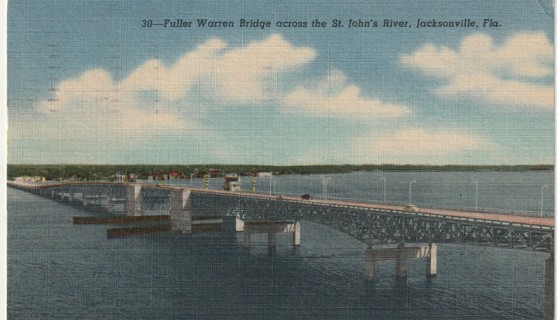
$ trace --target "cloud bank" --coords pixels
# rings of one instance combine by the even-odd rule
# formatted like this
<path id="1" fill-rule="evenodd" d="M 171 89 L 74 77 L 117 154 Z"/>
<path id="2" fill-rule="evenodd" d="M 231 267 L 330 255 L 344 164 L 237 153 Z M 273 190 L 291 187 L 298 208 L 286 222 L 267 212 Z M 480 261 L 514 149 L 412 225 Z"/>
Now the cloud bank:
<path id="1" fill-rule="evenodd" d="M 348 83 L 346 77 L 342 71 L 338 70 L 332 70 L 326 77 L 313 84 L 299 86 L 296 88 L 284 98 L 282 107 L 285 112 L 298 113 L 319 117 L 330 117 L 369 118 L 400 117 L 409 114 L 409 108 L 402 105 L 378 99 L 363 97 L 360 88 L 356 85 Z"/>
<path id="2" fill-rule="evenodd" d="M 464 38 L 457 49 L 431 44 L 426 44 L 411 54 L 402 54 L 399 60 L 403 66 L 424 73 L 425 75 L 445 80 L 446 84 L 437 87 L 433 92 L 438 96 L 455 98 L 464 97 L 493 104 L 528 106 L 544 110 L 553 109 L 554 100 L 553 77 L 553 65 L 554 49 L 546 35 L 541 32 L 520 32 L 509 37 L 505 42 L 498 44 L 489 36 L 484 34 L 474 34 Z"/>

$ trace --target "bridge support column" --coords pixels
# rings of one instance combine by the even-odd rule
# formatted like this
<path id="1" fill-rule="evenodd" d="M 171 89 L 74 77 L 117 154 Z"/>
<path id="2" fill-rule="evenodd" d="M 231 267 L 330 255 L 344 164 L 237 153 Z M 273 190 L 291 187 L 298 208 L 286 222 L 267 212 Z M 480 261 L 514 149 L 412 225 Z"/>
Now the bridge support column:
<path id="1" fill-rule="evenodd" d="M 372 280 L 374 276 L 374 266 L 376 261 L 395 260 L 396 262 L 396 276 L 399 278 L 403 278 L 407 277 L 407 259 L 419 259 L 428 258 L 428 263 L 426 273 L 427 276 L 435 276 L 437 272 L 437 247 L 434 243 L 426 246 L 406 247 L 402 245 L 396 248 L 386 248 L 376 249 L 368 248 L 365 252 L 365 276 L 367 280 Z"/>
<path id="2" fill-rule="evenodd" d="M 544 320 L 554 319 L 554 254 L 552 253 L 549 258 L 545 261 L 544 268 Z"/>
<path id="3" fill-rule="evenodd" d="M 82 194 L 82 200 L 83 206 L 87 206 L 87 195 L 84 191 Z"/>
<path id="4" fill-rule="evenodd" d="M 294 226 L 293 239 L 293 245 L 296 246 L 300 246 L 301 244 L 301 226 L 299 222 L 296 222 Z"/>
<path id="5" fill-rule="evenodd" d="M 141 216 L 141 185 L 135 184 L 131 184 L 126 186 L 125 210 L 125 214 L 128 216 Z"/>
<path id="6" fill-rule="evenodd" d="M 300 236 L 301 230 L 299 222 L 287 221 L 244 221 L 243 230 L 243 247 L 249 250 L 250 244 L 250 240 L 251 234 L 257 234 L 266 233 L 268 241 L 268 248 L 276 248 L 277 244 L 276 237 L 276 233 L 292 233 L 293 235 L 294 246 L 300 245 Z"/>
<path id="7" fill-rule="evenodd" d="M 74 192 L 70 190 L 68 193 L 68 198 L 69 202 L 73 202 L 72 201 L 74 197 Z"/>
<path id="8" fill-rule="evenodd" d="M 428 255 L 426 275 L 429 277 L 433 277 L 437 275 L 437 245 L 435 244 L 430 244 L 429 247 L 429 255 Z"/>
<path id="9" fill-rule="evenodd" d="M 170 190 L 170 209 L 171 231 L 178 231 L 184 233 L 192 233 L 192 213 L 190 207 L 189 199 L 191 192 L 189 189 L 179 189 L 175 190 Z"/>

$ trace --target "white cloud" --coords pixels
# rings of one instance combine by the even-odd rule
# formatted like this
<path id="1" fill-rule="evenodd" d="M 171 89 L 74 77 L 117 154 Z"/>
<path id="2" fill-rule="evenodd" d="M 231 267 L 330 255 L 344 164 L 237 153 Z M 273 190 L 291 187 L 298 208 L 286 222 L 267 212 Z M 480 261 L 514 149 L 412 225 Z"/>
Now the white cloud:
<path id="1" fill-rule="evenodd" d="M 174 101 L 185 97 L 187 93 L 199 80 L 202 74 L 208 69 L 215 67 L 214 63 L 218 56 L 227 46 L 225 42 L 219 39 L 211 39 L 193 50 L 185 54 L 181 57 L 171 66 L 165 66 L 160 60 L 154 59 L 149 60 L 140 66 L 121 82 L 121 87 L 123 91 L 133 92 L 142 91 L 153 91 L 157 90 L 163 98 Z"/>
<path id="2" fill-rule="evenodd" d="M 347 83 L 345 74 L 338 70 L 332 70 L 327 76 L 313 84 L 303 86 L 299 86 L 293 91 L 284 97 L 282 104 L 282 110 L 286 112 L 307 114 L 318 117 L 326 117 L 330 116 L 335 117 L 375 118 L 390 117 L 399 117 L 408 114 L 409 110 L 406 106 L 385 101 L 380 99 L 363 97 L 360 92 L 360 88 L 356 85 Z"/>
<path id="3" fill-rule="evenodd" d="M 155 130 L 178 130 L 185 129 L 187 123 L 189 128 L 197 126 L 179 119 L 176 114 L 160 110 L 148 110 L 144 109 L 136 94 L 132 92 L 120 91 L 118 83 L 114 83 L 111 76 L 107 71 L 100 69 L 93 69 L 83 73 L 78 77 L 62 81 L 57 87 L 52 99 L 39 102 L 35 109 L 44 114 L 42 119 L 51 122 L 60 122 L 73 125 L 82 124 L 82 132 L 87 132 L 89 128 L 101 128 L 109 132 L 127 132 L 131 130 L 141 135 L 149 135 Z"/>
<path id="4" fill-rule="evenodd" d="M 153 59 L 147 61 L 131 72 L 129 76 L 119 81 L 115 81 L 109 72 L 99 68 L 88 70 L 75 77 L 60 82 L 50 99 L 38 102 L 35 110 L 50 115 L 44 119 L 59 118 L 105 128 L 111 131 L 120 131 L 134 130 L 146 135 L 155 130 L 196 130 L 200 126 L 177 115 L 188 111 L 191 102 L 187 95 L 196 84 L 204 86 L 205 98 L 224 104 L 250 103 L 265 96 L 265 78 L 270 76 L 276 78 L 277 73 L 298 68 L 311 61 L 317 55 L 312 49 L 294 47 L 279 35 L 271 35 L 266 40 L 250 42 L 246 47 L 230 48 L 220 39 L 211 39 L 185 54 L 172 65 L 166 66 L 159 60 Z M 157 96 L 147 103 L 144 95 L 157 92 Z M 179 101 L 180 109 L 168 107 Z"/>
<path id="5" fill-rule="evenodd" d="M 213 67 L 206 68 L 204 72 L 204 80 L 215 85 L 215 92 L 218 96 L 235 102 L 246 103 L 265 98 L 268 90 L 272 90 L 277 80 L 279 73 L 297 69 L 312 61 L 316 56 L 316 52 L 309 48 L 296 48 L 286 41 L 279 35 L 272 35 L 265 40 L 250 43 L 246 47 L 228 50 L 217 57 Z"/>
<path id="6" fill-rule="evenodd" d="M 161 61 L 154 59 L 148 61 L 135 70 L 129 77 L 122 81 L 123 90 L 132 91 L 142 90 L 147 91 L 157 90 L 165 98 L 171 100 L 177 100 L 185 97 L 195 84 L 203 85 L 206 98 L 219 98 L 216 102 L 222 101 L 240 103 L 248 103 L 265 97 L 265 86 L 276 81 L 278 73 L 299 68 L 313 60 L 316 55 L 315 50 L 308 48 L 297 48 L 293 46 L 279 35 L 272 35 L 263 40 L 251 42 L 246 47 L 230 48 L 224 41 L 217 39 L 209 40 L 190 52 L 184 55 L 174 64 L 166 67 Z"/>
<path id="7" fill-rule="evenodd" d="M 391 136 L 383 136 L 376 140 L 373 147 L 379 150 L 380 153 L 387 154 L 426 155 L 445 155 L 461 151 L 478 150 L 493 146 L 492 144 L 484 138 L 477 135 L 469 134 L 447 130 L 434 132 L 427 131 L 423 129 L 403 129 Z"/>
<path id="8" fill-rule="evenodd" d="M 503 44 L 495 44 L 490 36 L 483 34 L 477 34 L 466 37 L 461 42 L 459 48 L 455 50 L 444 46 L 436 46 L 432 44 L 427 44 L 412 54 L 401 55 L 400 62 L 407 67 L 421 71 L 427 75 L 447 80 L 447 84 L 439 87 L 435 90 L 436 95 L 456 97 L 462 96 L 498 104 L 510 104 L 527 105 L 544 109 L 552 109 L 554 101 L 553 86 L 539 83 L 553 79 L 553 47 L 547 37 L 541 31 L 532 33 L 518 33 L 509 38 Z"/>
<path id="9" fill-rule="evenodd" d="M 72 104 L 80 102 L 116 103 L 122 100 L 130 101 L 137 100 L 137 95 L 143 92 L 156 92 L 161 100 L 176 101 L 187 98 L 187 93 L 197 84 L 203 85 L 207 98 L 218 96 L 228 102 L 245 103 L 265 97 L 266 81 L 274 83 L 279 73 L 300 68 L 314 59 L 316 55 L 315 50 L 308 48 L 296 48 L 279 35 L 271 35 L 266 40 L 250 42 L 246 47 L 229 48 L 223 40 L 211 39 L 181 57 L 173 65 L 167 66 L 157 59 L 150 59 L 131 72 L 129 76 L 118 82 L 114 81 L 110 73 L 102 69 L 87 70 L 77 77 L 62 81 L 57 86 L 53 99 L 40 102 L 37 106 L 37 110 L 43 112 L 53 112 L 62 110 Z"/>
<path id="10" fill-rule="evenodd" d="M 490 153 L 500 147 L 480 135 L 448 129 L 434 130 L 430 131 L 419 128 L 409 128 L 400 130 L 390 135 L 385 135 L 372 139 L 367 139 L 363 137 L 357 138 L 352 141 L 351 146 L 354 150 L 354 156 L 361 159 L 372 158 L 378 163 L 394 163 L 403 164 L 412 163 L 431 164 L 482 163 L 486 162 L 485 153 Z"/>
<path id="11" fill-rule="evenodd" d="M 368 164 L 372 163 L 379 164 L 428 164 L 435 165 L 458 164 L 488 164 L 501 154 L 503 148 L 480 135 L 466 132 L 461 130 L 445 129 L 427 130 L 419 128 L 408 128 L 396 131 L 392 134 L 380 133 L 357 136 L 347 140 L 347 142 L 330 145 L 326 148 L 318 147 L 309 148 L 302 154 L 292 157 L 290 161 L 297 164 L 316 164 L 321 163 L 344 164 Z"/>

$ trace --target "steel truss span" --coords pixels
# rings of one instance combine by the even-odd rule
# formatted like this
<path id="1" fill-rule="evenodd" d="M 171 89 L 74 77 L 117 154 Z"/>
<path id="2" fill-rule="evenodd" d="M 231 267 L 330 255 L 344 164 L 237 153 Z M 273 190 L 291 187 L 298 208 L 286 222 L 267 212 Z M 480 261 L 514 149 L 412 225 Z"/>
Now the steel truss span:
<path id="1" fill-rule="evenodd" d="M 277 198 L 272 200 L 258 197 L 238 196 L 199 192 L 194 192 L 192 196 L 192 207 L 215 214 L 236 215 L 243 219 L 256 220 L 306 220 L 322 224 L 347 234 L 370 245 L 392 243 L 454 243 L 531 250 L 543 252 L 552 252 L 554 227 L 509 223 L 498 221 L 426 214 L 392 210 L 382 210 L 351 206 L 340 206 L 308 201 L 296 201 Z"/>

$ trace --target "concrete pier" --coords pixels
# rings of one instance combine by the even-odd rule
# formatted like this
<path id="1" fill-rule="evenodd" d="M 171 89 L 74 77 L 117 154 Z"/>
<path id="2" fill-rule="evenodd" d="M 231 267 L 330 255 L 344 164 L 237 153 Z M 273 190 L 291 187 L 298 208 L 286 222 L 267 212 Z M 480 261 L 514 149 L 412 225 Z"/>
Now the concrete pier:
<path id="1" fill-rule="evenodd" d="M 243 228 L 243 247 L 247 249 L 250 247 L 251 238 L 251 234 L 267 234 L 267 242 L 269 248 L 276 248 L 276 233 L 293 233 L 293 245 L 298 247 L 301 243 L 301 228 L 299 222 L 285 221 L 245 221 Z"/>
<path id="2" fill-rule="evenodd" d="M 426 276 L 431 277 L 433 277 L 437 275 L 437 245 L 433 244 L 429 244 L 429 255 L 427 258 L 427 263 Z"/>
<path id="3" fill-rule="evenodd" d="M 301 244 L 301 227 L 300 223 L 296 222 L 294 226 L 293 239 L 293 245 L 296 246 L 300 246 Z"/>
<path id="4" fill-rule="evenodd" d="M 369 280 L 373 279 L 374 275 L 374 266 L 376 261 L 395 260 L 396 262 L 396 268 L 395 273 L 398 278 L 403 278 L 407 277 L 407 259 L 418 259 L 427 258 L 428 260 L 426 271 L 427 277 L 436 276 L 437 272 L 437 244 L 430 244 L 430 245 L 411 247 L 405 247 L 402 245 L 396 248 L 367 249 L 365 252 L 365 277 Z"/>
<path id="5" fill-rule="evenodd" d="M 189 200 L 191 192 L 189 189 L 179 189 L 175 190 L 170 190 L 170 212 L 171 230 L 180 232 L 185 233 L 192 233 L 192 212 L 190 206 Z"/>
<path id="6" fill-rule="evenodd" d="M 137 184 L 130 184 L 126 186 L 125 210 L 125 214 L 129 216 L 141 216 L 141 185 Z"/>

